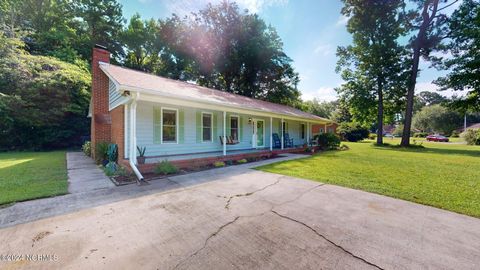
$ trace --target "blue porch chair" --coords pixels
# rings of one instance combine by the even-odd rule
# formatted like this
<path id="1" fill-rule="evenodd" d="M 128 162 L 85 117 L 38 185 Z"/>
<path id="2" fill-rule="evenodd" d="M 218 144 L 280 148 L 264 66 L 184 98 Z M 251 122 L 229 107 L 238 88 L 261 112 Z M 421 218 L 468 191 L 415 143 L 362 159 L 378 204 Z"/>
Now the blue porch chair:
<path id="1" fill-rule="evenodd" d="M 285 148 L 294 147 L 293 140 L 294 139 L 289 137 L 289 133 L 285 133 L 284 136 L 284 146 Z"/>
<path id="2" fill-rule="evenodd" d="M 277 133 L 273 133 L 272 136 L 272 147 L 275 148 L 281 148 L 281 141 L 278 134 Z"/>

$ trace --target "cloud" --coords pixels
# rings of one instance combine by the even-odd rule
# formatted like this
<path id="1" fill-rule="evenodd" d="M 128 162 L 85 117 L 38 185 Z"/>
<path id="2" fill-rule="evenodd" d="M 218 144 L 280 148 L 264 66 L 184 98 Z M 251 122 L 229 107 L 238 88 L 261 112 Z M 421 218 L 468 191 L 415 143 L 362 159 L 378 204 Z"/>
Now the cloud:
<path id="1" fill-rule="evenodd" d="M 320 44 L 314 49 L 314 53 L 318 55 L 321 55 L 326 56 L 331 55 L 334 51 L 334 49 L 332 45 L 330 44 Z"/>
<path id="2" fill-rule="evenodd" d="M 181 16 L 187 15 L 191 13 L 199 10 L 204 8 L 209 2 L 213 5 L 218 4 L 223 0 L 166 0 L 165 3 L 166 8 L 170 13 L 174 13 Z M 234 2 L 236 2 L 241 9 L 248 9 L 250 13 L 259 13 L 264 9 L 273 6 L 287 5 L 288 0 L 238 0 Z M 139 2 L 144 3 L 152 1 L 153 0 L 138 0 Z"/>
<path id="3" fill-rule="evenodd" d="M 333 89 L 336 87 L 325 86 L 321 86 L 321 87 L 315 90 L 311 91 L 302 91 L 302 99 L 305 100 L 312 100 L 315 98 L 321 101 L 332 101 L 337 99 L 338 97 L 336 91 Z"/>
<path id="4" fill-rule="evenodd" d="M 246 8 L 252 13 L 258 13 L 262 11 L 262 9 L 267 8 L 265 7 L 275 6 L 279 5 L 280 6 L 288 4 L 288 0 L 237 0 L 236 2 L 242 7 Z"/>
<path id="5" fill-rule="evenodd" d="M 335 25 L 338 26 L 345 26 L 347 23 L 349 19 L 350 18 L 346 16 L 342 14 L 342 15 L 339 16 Z"/>

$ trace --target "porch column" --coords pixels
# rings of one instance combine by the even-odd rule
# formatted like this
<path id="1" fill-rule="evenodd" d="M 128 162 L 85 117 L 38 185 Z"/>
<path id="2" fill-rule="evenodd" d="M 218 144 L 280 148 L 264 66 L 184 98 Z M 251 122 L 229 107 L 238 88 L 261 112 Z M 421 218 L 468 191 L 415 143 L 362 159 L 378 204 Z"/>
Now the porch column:
<path id="1" fill-rule="evenodd" d="M 310 124 L 308 121 L 306 125 L 307 130 L 306 134 L 307 142 L 307 146 L 309 145 L 310 141 L 310 130 L 309 126 L 310 128 Z"/>
<path id="2" fill-rule="evenodd" d="M 226 113 L 224 110 L 223 115 L 223 155 L 226 156 Z"/>
<path id="3" fill-rule="evenodd" d="M 281 132 L 280 130 L 281 134 L 281 148 L 283 151 L 284 147 L 284 120 L 285 119 L 281 118 Z"/>
<path id="4" fill-rule="evenodd" d="M 327 133 L 327 123 L 325 123 L 324 126 L 324 133 Z"/>
<path id="5" fill-rule="evenodd" d="M 274 150 L 273 149 L 273 144 L 272 139 L 273 141 L 273 137 L 272 132 L 273 134 L 272 125 L 273 127 L 272 123 L 273 119 L 274 118 L 270 117 L 270 151 Z"/>
<path id="6" fill-rule="evenodd" d="M 136 149 L 137 145 L 136 138 L 136 110 L 137 104 L 135 100 L 130 104 L 130 146 L 131 144 L 130 151 L 130 159 L 136 166 L 137 162 L 136 155 L 137 150 Z"/>

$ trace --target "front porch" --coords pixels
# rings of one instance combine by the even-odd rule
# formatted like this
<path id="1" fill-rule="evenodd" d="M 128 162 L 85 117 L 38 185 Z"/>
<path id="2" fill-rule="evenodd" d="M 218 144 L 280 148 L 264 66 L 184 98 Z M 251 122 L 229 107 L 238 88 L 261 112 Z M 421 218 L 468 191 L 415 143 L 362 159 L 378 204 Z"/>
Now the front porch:
<path id="1" fill-rule="evenodd" d="M 210 165 L 217 161 L 234 161 L 247 158 L 262 158 L 269 157 L 283 153 L 303 153 L 315 134 L 315 125 L 321 126 L 321 132 L 327 129 L 327 122 L 323 120 L 315 120 L 298 117 L 277 115 L 263 112 L 207 106 L 202 104 L 191 104 L 175 103 L 170 100 L 148 100 L 144 95 L 125 106 L 125 145 L 124 162 L 137 167 L 142 174 L 152 172 L 156 165 L 163 160 L 167 160 L 179 168 L 188 168 L 206 166 Z M 145 151 L 146 164 L 136 164 L 137 146 Z"/>

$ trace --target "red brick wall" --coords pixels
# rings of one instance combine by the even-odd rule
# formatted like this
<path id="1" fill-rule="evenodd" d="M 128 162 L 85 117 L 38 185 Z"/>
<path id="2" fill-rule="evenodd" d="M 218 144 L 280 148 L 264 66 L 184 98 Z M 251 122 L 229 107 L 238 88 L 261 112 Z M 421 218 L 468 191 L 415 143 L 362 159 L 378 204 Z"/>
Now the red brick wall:
<path id="1" fill-rule="evenodd" d="M 319 125 L 314 124 L 313 126 L 312 124 L 312 134 L 316 134 L 320 133 L 320 129 L 326 130 L 325 129 L 325 124 Z M 333 128 L 333 132 L 336 133 L 337 133 L 337 129 L 338 125 L 335 123 L 331 124 L 327 124 L 327 132 L 329 128 Z"/>
<path id="2" fill-rule="evenodd" d="M 99 61 L 109 63 L 110 59 L 110 54 L 107 50 L 99 48 L 94 48 L 92 56 L 92 89 L 91 93 L 92 101 L 92 111 L 91 132 L 92 152 L 95 156 L 95 147 L 98 142 L 109 142 L 111 139 L 111 118 L 109 112 L 109 91 L 108 93 L 109 82 L 108 78 L 99 67 Z"/>
<path id="3" fill-rule="evenodd" d="M 124 159 L 124 155 L 125 151 L 124 146 L 124 131 L 125 133 L 124 124 L 124 105 L 121 105 L 114 109 L 110 112 L 112 122 L 111 127 L 111 142 L 117 144 L 118 146 L 118 156 L 119 160 Z"/>

